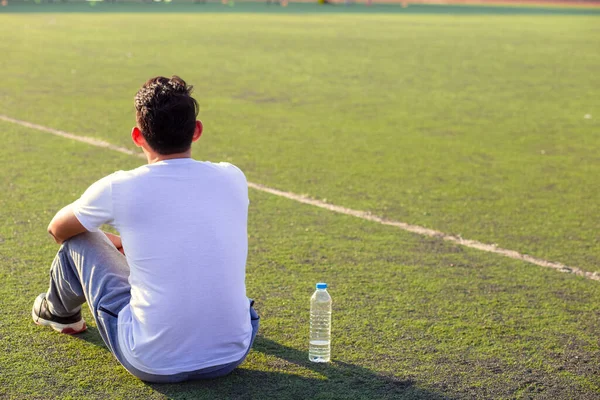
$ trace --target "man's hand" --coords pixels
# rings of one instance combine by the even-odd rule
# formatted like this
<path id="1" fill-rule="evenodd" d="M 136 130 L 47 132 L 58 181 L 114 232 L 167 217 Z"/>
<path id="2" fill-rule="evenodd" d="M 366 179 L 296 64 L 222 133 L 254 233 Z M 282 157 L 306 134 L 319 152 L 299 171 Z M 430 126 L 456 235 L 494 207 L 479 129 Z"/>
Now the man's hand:
<path id="1" fill-rule="evenodd" d="M 116 248 L 116 249 L 124 255 L 125 255 L 120 236 L 107 232 L 103 232 Z"/>
<path id="2" fill-rule="evenodd" d="M 51 221 L 48 227 L 48 231 L 53 237 L 56 242 L 60 244 L 74 236 L 87 231 L 75 216 L 72 210 L 72 204 L 69 204 L 58 212 Z"/>

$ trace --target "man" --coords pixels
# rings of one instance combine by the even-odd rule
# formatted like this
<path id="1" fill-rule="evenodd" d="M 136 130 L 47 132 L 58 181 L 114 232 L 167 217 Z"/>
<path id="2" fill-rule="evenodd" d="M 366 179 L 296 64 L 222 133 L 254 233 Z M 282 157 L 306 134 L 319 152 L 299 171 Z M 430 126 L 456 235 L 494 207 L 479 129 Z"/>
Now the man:
<path id="1" fill-rule="evenodd" d="M 228 163 L 197 162 L 191 158 L 191 144 L 201 137 L 203 125 L 197 120 L 198 104 L 191 96 L 192 87 L 175 75 L 171 78 L 156 77 L 145 83 L 135 96 L 136 124 L 131 133 L 132 141 L 144 151 L 148 164 L 130 171 L 119 171 L 101 179 L 88 188 L 78 200 L 59 211 L 49 224 L 48 231 L 61 246 L 51 268 L 50 288 L 35 299 L 32 316 L 37 324 L 49 326 L 62 333 L 75 334 L 86 330 L 86 325 L 80 314 L 81 305 L 87 301 L 104 342 L 122 365 L 135 376 L 150 382 L 177 382 L 189 379 L 213 378 L 227 374 L 244 360 L 257 334 L 259 319 L 245 294 L 245 266 L 247 254 L 247 227 L 248 189 L 244 174 L 236 167 Z M 115 227 L 120 236 L 102 232 L 98 229 L 105 224 Z"/>

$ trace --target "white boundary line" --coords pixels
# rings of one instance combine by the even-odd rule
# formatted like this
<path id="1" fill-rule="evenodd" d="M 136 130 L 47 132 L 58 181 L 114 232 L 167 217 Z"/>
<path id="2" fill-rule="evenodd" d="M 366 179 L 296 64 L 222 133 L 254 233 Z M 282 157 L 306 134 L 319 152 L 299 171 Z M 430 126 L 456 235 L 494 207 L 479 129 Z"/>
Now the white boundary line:
<path id="1" fill-rule="evenodd" d="M 338 213 L 352 216 L 384 225 L 396 227 L 406 231 L 424 236 L 437 238 L 464 246 L 522 261 L 563 272 L 570 273 L 590 279 L 600 281 L 600 274 L 584 271 L 575 267 L 570 267 L 563 264 L 537 258 L 511 250 L 501 248 L 497 246 L 463 238 L 423 227 L 386 219 L 378 216 L 373 215 L 369 212 L 357 210 L 331 204 L 305 196 L 275 189 L 259 184 L 248 182 L 250 188 L 277 196 L 282 197 L 301 203 L 321 208 Z M 144 158 L 143 154 L 94 138 L 82 136 L 16 119 L 0 114 L 0 120 L 45 132 L 50 134 L 119 152 L 125 154 Z"/>

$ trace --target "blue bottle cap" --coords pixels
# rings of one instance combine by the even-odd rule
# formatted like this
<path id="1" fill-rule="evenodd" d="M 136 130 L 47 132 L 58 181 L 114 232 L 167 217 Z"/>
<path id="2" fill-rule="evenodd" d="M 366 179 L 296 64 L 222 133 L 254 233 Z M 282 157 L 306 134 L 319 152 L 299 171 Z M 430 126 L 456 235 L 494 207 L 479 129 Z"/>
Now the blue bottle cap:
<path id="1" fill-rule="evenodd" d="M 317 289 L 326 289 L 327 287 L 327 283 L 321 282 L 319 283 L 317 283 L 316 286 Z"/>

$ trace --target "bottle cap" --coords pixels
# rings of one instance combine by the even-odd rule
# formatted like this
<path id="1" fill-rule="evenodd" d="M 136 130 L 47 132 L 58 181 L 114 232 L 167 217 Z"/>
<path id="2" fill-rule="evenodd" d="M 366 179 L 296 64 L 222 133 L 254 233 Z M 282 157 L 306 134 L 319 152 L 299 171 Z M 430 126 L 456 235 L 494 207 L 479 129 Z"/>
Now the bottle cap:
<path id="1" fill-rule="evenodd" d="M 317 283 L 316 286 L 317 289 L 326 289 L 327 287 L 327 283 L 321 282 L 319 283 Z"/>

